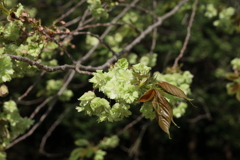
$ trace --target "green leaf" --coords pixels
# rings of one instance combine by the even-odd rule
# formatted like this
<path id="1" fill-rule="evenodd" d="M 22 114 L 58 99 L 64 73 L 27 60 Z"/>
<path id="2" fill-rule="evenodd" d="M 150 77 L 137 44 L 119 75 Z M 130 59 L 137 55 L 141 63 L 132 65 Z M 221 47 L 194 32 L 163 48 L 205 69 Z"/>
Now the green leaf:
<path id="1" fill-rule="evenodd" d="M 6 24 L 4 32 L 3 37 L 8 40 L 13 41 L 17 40 L 19 38 L 19 34 L 21 27 L 21 22 L 17 21 L 13 21 L 11 22 L 7 24 Z"/>
<path id="2" fill-rule="evenodd" d="M 140 111 L 144 117 L 152 120 L 156 117 L 156 114 L 153 108 L 152 103 L 148 102 L 146 102 L 141 106 Z"/>
<path id="3" fill-rule="evenodd" d="M 7 82 L 5 81 L 10 81 L 11 79 L 12 74 L 13 76 L 14 70 L 12 69 L 12 65 L 11 58 L 8 56 L 4 55 L 3 54 L 0 58 L 0 83 Z"/>
<path id="4" fill-rule="evenodd" d="M 8 93 L 8 88 L 5 84 L 1 84 L 0 87 L 0 97 L 6 97 L 4 96 L 8 95 L 9 91 Z"/>
<path id="5" fill-rule="evenodd" d="M 75 141 L 75 145 L 82 147 L 84 146 L 88 146 L 89 145 L 89 141 L 85 139 L 79 139 Z"/>
<path id="6" fill-rule="evenodd" d="M 129 111 L 130 106 L 126 104 L 123 104 L 115 103 L 112 108 L 111 111 L 111 115 L 112 113 L 111 117 L 114 121 L 118 121 L 123 119 L 125 117 L 129 117 L 127 116 L 131 115 L 131 111 Z"/>
<path id="7" fill-rule="evenodd" d="M 94 160 L 104 160 L 104 156 L 106 155 L 106 152 L 100 149 L 96 151 L 94 158 Z"/>
<path id="8" fill-rule="evenodd" d="M 104 138 L 98 145 L 99 147 L 103 149 L 114 148 L 119 144 L 119 140 L 118 136 L 114 135 L 115 136 L 108 137 L 104 137 Z"/>
<path id="9" fill-rule="evenodd" d="M 69 160 L 80 160 L 78 159 L 85 156 L 81 154 L 81 153 L 86 149 L 82 148 L 77 148 L 73 150 L 70 155 Z"/>
<path id="10" fill-rule="evenodd" d="M 129 66 L 127 59 L 123 58 L 121 60 L 120 58 L 114 66 L 116 68 L 125 70 L 128 69 L 128 64 Z"/>
<path id="11" fill-rule="evenodd" d="M 100 115 L 104 112 L 108 112 L 106 113 L 110 112 L 110 107 L 109 103 L 106 99 L 97 97 L 95 98 L 90 102 L 90 106 L 93 112 L 93 115 Z"/>
<path id="12" fill-rule="evenodd" d="M 148 75 L 150 70 L 151 70 L 151 67 L 149 67 L 142 63 L 138 63 L 140 64 L 133 65 L 133 68 L 134 72 L 139 73 L 141 75 Z"/>

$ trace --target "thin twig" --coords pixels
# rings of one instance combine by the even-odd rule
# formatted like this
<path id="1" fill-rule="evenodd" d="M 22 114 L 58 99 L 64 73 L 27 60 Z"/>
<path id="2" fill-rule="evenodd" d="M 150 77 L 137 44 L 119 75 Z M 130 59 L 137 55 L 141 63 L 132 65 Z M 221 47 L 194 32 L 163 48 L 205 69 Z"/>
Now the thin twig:
<path id="1" fill-rule="evenodd" d="M 123 22 L 110 22 L 108 23 L 100 23 L 89 25 L 87 25 L 77 29 L 77 31 L 83 30 L 88 28 L 92 28 L 105 26 L 118 25 L 128 25 L 133 28 L 136 29 L 140 34 L 142 32 L 141 29 L 140 29 L 133 25 L 129 23 Z"/>
<path id="2" fill-rule="evenodd" d="M 135 156 L 135 160 L 139 155 L 139 150 L 143 136 L 147 128 L 150 123 L 145 123 L 147 124 L 144 124 L 138 137 L 132 146 L 128 150 L 129 157 Z"/>
<path id="3" fill-rule="evenodd" d="M 54 21 L 57 22 L 58 22 L 66 17 L 76 10 L 77 8 L 78 7 L 83 4 L 86 0 L 82 0 L 77 3 L 79 4 L 77 4 L 72 8 L 68 10 L 65 14 L 61 15 L 61 17 L 60 17 Z"/>
<path id="4" fill-rule="evenodd" d="M 29 87 L 25 92 L 25 93 L 18 98 L 18 102 L 19 101 L 23 98 L 27 96 L 32 89 L 36 86 L 41 78 L 41 77 L 47 72 L 43 71 L 34 83 L 34 84 Z"/>
<path id="5" fill-rule="evenodd" d="M 90 58 L 94 51 L 95 51 L 99 44 L 96 44 L 84 57 L 80 58 L 79 58 L 78 62 L 79 64 L 85 61 Z M 132 8 L 129 6 L 127 6 L 124 10 L 113 19 L 112 22 L 113 23 L 117 22 L 121 17 L 125 15 L 125 13 L 129 11 Z M 100 37 L 102 39 L 110 32 L 113 27 L 112 25 L 108 27 Z M 135 0 L 129 5 L 134 5 L 140 0 Z"/>
<path id="6" fill-rule="evenodd" d="M 155 49 L 157 38 L 157 27 L 153 29 L 152 43 L 150 51 L 150 54 L 152 54 L 154 49 Z M 156 11 L 156 8 L 157 4 L 156 0 L 154 0 L 153 3 L 153 10 Z M 156 22 L 155 18 L 154 21 L 155 22 Z"/>
<path id="7" fill-rule="evenodd" d="M 75 35 L 81 35 L 82 34 L 89 35 L 98 39 L 100 43 L 104 44 L 113 54 L 114 56 L 116 54 L 114 50 L 111 48 L 109 44 L 105 42 L 101 39 L 100 38 L 99 36 L 90 32 L 76 32 L 72 34 Z"/>
<path id="8" fill-rule="evenodd" d="M 137 8 L 139 10 L 144 12 L 149 15 L 150 15 L 154 18 L 156 19 L 159 17 L 154 13 L 153 13 L 150 11 L 140 6 L 134 5 L 130 5 L 132 4 L 128 5 L 130 4 L 119 4 L 119 6 L 129 6 L 133 8 Z"/>
<path id="9" fill-rule="evenodd" d="M 38 105 L 34 111 L 30 116 L 30 117 L 28 118 L 33 119 L 35 116 L 40 110 L 42 108 L 49 102 L 53 99 L 56 98 L 56 94 L 55 96 L 51 96 L 49 97 L 39 105 Z"/>
<path id="10" fill-rule="evenodd" d="M 41 64 L 40 62 L 32 60 L 28 58 L 16 55 L 5 54 L 7 55 L 12 59 L 13 59 L 25 62 L 33 66 L 35 66 L 48 72 L 52 72 L 61 70 L 62 71 L 68 69 L 75 69 L 75 66 L 73 65 L 65 65 L 67 64 L 60 66 L 54 66 L 54 67 Z"/>
<path id="11" fill-rule="evenodd" d="M 183 57 L 184 51 L 185 51 L 189 41 L 191 34 L 191 29 L 194 19 L 196 11 L 197 3 L 198 5 L 198 0 L 195 0 L 192 11 L 191 15 L 187 29 L 187 35 L 186 35 L 184 43 L 179 55 L 178 56 L 175 60 L 174 63 L 173 68 L 176 68 L 178 65 L 178 61 Z"/>
<path id="12" fill-rule="evenodd" d="M 42 102 L 45 98 L 46 97 L 41 97 L 36 99 L 28 101 L 22 101 L 24 100 L 17 101 L 18 104 L 27 105 L 32 105 Z"/>
<path id="13" fill-rule="evenodd" d="M 93 71 L 98 70 L 102 70 L 110 66 L 113 62 L 117 60 L 118 57 L 124 53 L 129 51 L 144 38 L 147 34 L 151 33 L 152 30 L 157 27 L 161 25 L 163 21 L 175 14 L 180 8 L 183 5 L 190 0 L 184 0 L 182 1 L 170 11 L 161 17 L 158 17 L 158 18 L 157 22 L 151 25 L 145 30 L 135 39 L 121 51 L 117 53 L 116 54 L 116 55 L 109 59 L 102 65 L 97 67 L 87 66 L 83 66 L 81 67 L 87 68 L 88 71 L 93 70 Z M 82 60 L 86 60 L 84 59 L 89 57 L 86 57 Z"/>
<path id="14" fill-rule="evenodd" d="M 42 107 L 48 102 L 53 99 L 54 99 L 53 103 L 49 106 L 48 110 L 43 114 L 38 122 L 25 134 L 16 139 L 5 148 L 7 149 L 11 147 L 17 143 L 23 140 L 29 136 L 33 134 L 33 133 L 39 126 L 49 114 L 52 109 L 56 103 L 58 99 L 57 99 L 63 92 L 69 84 L 73 78 L 76 72 L 73 70 L 70 74 L 68 78 L 64 84 L 58 92 L 58 93 L 53 96 L 49 97 L 47 102 L 46 99 L 41 105 L 41 107 L 37 107 L 33 114 L 29 117 L 32 118 L 33 118 Z"/>
<path id="15" fill-rule="evenodd" d="M 39 126 L 44 120 L 50 112 L 57 101 L 56 97 L 52 104 L 48 107 L 47 111 L 42 115 L 40 119 L 28 132 L 16 139 L 7 146 L 6 145 L 5 149 L 8 149 L 19 142 L 25 139 L 31 135 L 33 134 L 33 133 Z"/>
<path id="16" fill-rule="evenodd" d="M 141 114 L 140 116 L 139 116 L 133 121 L 127 125 L 121 130 L 119 131 L 117 135 L 119 136 L 120 135 L 125 131 L 132 127 L 140 121 L 143 117 Z"/>
<path id="17" fill-rule="evenodd" d="M 68 107 L 58 118 L 52 125 L 48 130 L 46 134 L 43 137 L 40 144 L 39 152 L 48 157 L 52 157 L 61 155 L 62 154 L 57 154 L 47 153 L 44 148 L 44 147 L 49 136 L 51 136 L 52 133 L 55 129 L 60 123 L 68 112 L 70 111 L 70 109 L 74 108 L 72 107 Z"/>

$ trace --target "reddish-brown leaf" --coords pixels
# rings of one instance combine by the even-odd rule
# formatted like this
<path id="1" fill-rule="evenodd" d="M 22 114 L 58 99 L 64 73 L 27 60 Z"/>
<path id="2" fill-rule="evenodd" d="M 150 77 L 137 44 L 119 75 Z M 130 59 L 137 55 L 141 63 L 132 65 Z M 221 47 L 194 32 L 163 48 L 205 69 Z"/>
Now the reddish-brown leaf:
<path id="1" fill-rule="evenodd" d="M 156 116 L 158 121 L 158 123 L 161 129 L 169 135 L 169 139 L 170 138 L 170 134 L 169 130 L 173 116 L 172 109 L 170 103 L 158 92 L 160 91 L 155 90 L 156 93 L 152 102 L 154 108 L 156 112 Z"/>
<path id="2" fill-rule="evenodd" d="M 160 82 L 158 82 L 158 83 L 163 90 L 164 91 L 167 93 L 172 95 L 175 96 L 186 99 L 187 100 L 195 107 L 197 106 L 194 106 L 190 101 L 193 99 L 188 98 L 182 90 L 175 86 L 166 82 L 162 81 Z"/>
<path id="3" fill-rule="evenodd" d="M 240 100 L 240 90 L 238 90 L 236 94 L 236 97 L 239 102 Z"/>
<path id="4" fill-rule="evenodd" d="M 182 90 L 175 86 L 166 82 L 162 81 L 160 82 L 158 82 L 158 83 L 163 90 L 168 93 L 175 96 L 189 100 L 192 100 L 188 98 Z"/>
<path id="5" fill-rule="evenodd" d="M 145 102 L 150 100 L 154 97 L 155 93 L 155 91 L 156 90 L 152 89 L 148 91 L 142 96 L 140 98 L 138 101 L 139 102 Z"/>
<path id="6" fill-rule="evenodd" d="M 229 73 L 224 76 L 229 80 L 235 80 L 239 78 L 240 78 L 238 74 L 233 73 Z"/>
<path id="7" fill-rule="evenodd" d="M 236 84 L 232 86 L 231 89 L 231 93 L 236 93 L 240 88 L 240 84 Z"/>

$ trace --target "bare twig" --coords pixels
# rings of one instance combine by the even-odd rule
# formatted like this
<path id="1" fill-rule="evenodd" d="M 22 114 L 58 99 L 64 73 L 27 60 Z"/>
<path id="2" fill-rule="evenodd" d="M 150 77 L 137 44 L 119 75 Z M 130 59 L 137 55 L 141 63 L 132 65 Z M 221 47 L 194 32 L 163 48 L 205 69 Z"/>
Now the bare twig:
<path id="1" fill-rule="evenodd" d="M 46 103 L 53 99 L 54 99 L 53 103 L 49 106 L 48 110 L 43 114 L 38 122 L 25 134 L 16 139 L 10 144 L 5 148 L 7 149 L 11 147 L 17 143 L 23 140 L 29 136 L 35 131 L 48 115 L 56 103 L 57 101 L 57 97 L 60 96 L 69 84 L 76 72 L 73 69 L 70 74 L 68 78 L 64 84 L 58 92 L 57 94 L 48 98 L 46 102 L 46 100 L 39 106 L 38 106 L 34 112 L 30 117 L 31 118 L 33 118 L 44 105 L 46 105 Z"/>
<path id="2" fill-rule="evenodd" d="M 128 5 L 130 4 L 119 4 L 119 6 L 129 6 L 133 8 L 137 8 L 138 10 L 142 11 L 156 19 L 159 17 L 154 13 L 153 13 L 150 11 L 140 6 L 134 5 L 130 5 L 132 4 Z"/>
<path id="3" fill-rule="evenodd" d="M 135 160 L 139 155 L 139 150 L 143 136 L 149 124 L 150 123 L 145 123 L 147 124 L 144 124 L 138 137 L 132 146 L 128 150 L 129 157 L 135 156 Z"/>
<path id="4" fill-rule="evenodd" d="M 73 65 L 66 65 L 66 64 L 61 66 L 57 66 L 53 67 L 44 65 L 37 61 L 32 60 L 25 57 L 19 56 L 18 55 L 14 55 L 6 54 L 7 55 L 12 59 L 13 59 L 25 62 L 33 66 L 35 66 L 48 72 L 52 72 L 61 70 L 62 71 L 68 69 L 75 69 L 75 66 Z"/>
<path id="5" fill-rule="evenodd" d="M 187 35 L 186 35 L 184 43 L 179 55 L 178 56 L 175 60 L 174 63 L 173 68 L 176 68 L 178 66 L 178 62 L 182 57 L 184 53 L 184 51 L 185 51 L 189 41 L 191 34 L 191 29 L 194 19 L 196 11 L 197 3 L 198 5 L 198 0 L 195 0 L 193 7 L 191 16 L 189 22 L 187 29 Z"/>
<path id="6" fill-rule="evenodd" d="M 57 22 L 63 19 L 69 15 L 77 9 L 77 7 L 78 7 L 83 4 L 86 0 L 81 0 L 81 2 L 80 0 L 78 4 L 77 4 L 72 8 L 68 10 L 65 14 L 61 15 L 61 17 L 60 17 L 54 21 Z"/>
<path id="7" fill-rule="evenodd" d="M 78 62 L 79 64 L 85 61 L 90 58 L 90 57 L 96 49 L 97 48 L 99 44 L 96 44 L 84 57 L 80 58 L 79 58 Z M 125 13 L 129 11 L 131 7 L 129 6 L 127 6 L 121 13 L 117 15 L 118 16 L 114 18 L 112 22 L 113 23 L 117 22 L 124 14 L 125 16 Z M 110 32 L 113 27 L 112 25 L 108 27 L 105 31 L 100 37 L 102 39 Z M 129 5 L 134 5 L 140 0 L 135 0 Z M 92 68 L 91 66 L 90 68 Z"/>
<path id="8" fill-rule="evenodd" d="M 117 135 L 119 136 L 120 135 L 125 131 L 132 127 L 140 121 L 143 117 L 141 114 L 140 116 L 139 116 L 133 121 L 127 125 L 121 130 L 119 131 Z"/>
<path id="9" fill-rule="evenodd" d="M 52 104 L 48 107 L 47 111 L 42 115 L 40 119 L 28 132 L 16 139 L 7 146 L 6 145 L 5 149 L 8 149 L 19 142 L 25 139 L 31 135 L 33 134 L 33 133 L 39 126 L 44 120 L 50 112 L 57 101 L 57 99 L 55 99 Z"/>
<path id="10" fill-rule="evenodd" d="M 38 105 L 34 111 L 30 116 L 30 117 L 28 118 L 33 119 L 35 116 L 40 110 L 42 108 L 49 102 L 53 99 L 57 97 L 55 96 L 51 96 L 49 97 L 39 105 Z"/>
<path id="11" fill-rule="evenodd" d="M 157 27 L 153 29 L 152 43 L 150 51 L 150 54 L 152 54 L 154 49 L 155 49 L 157 37 Z M 155 12 L 157 4 L 156 0 L 154 0 L 153 3 L 153 8 L 155 9 L 153 9 Z M 156 22 L 156 20 L 153 21 Z"/>
<path id="12" fill-rule="evenodd" d="M 34 83 L 34 84 L 30 86 L 24 94 L 18 98 L 18 102 L 19 101 L 23 98 L 27 96 L 32 89 L 37 85 L 35 84 L 39 84 L 38 83 L 41 78 L 41 77 L 47 72 L 43 71 Z"/>
<path id="13" fill-rule="evenodd" d="M 88 25 L 78 28 L 77 31 L 83 30 L 88 28 L 92 28 L 104 26 L 119 25 L 128 25 L 135 29 L 139 32 L 141 33 L 142 32 L 141 29 L 140 29 L 133 25 L 129 23 L 123 22 L 110 22 L 108 23 L 101 23 L 90 25 Z"/>
<path id="14" fill-rule="evenodd" d="M 100 43 L 104 44 L 113 54 L 114 56 L 116 54 L 115 51 L 113 51 L 109 44 L 105 42 L 97 35 L 90 32 L 76 32 L 72 34 L 75 35 L 84 34 L 92 36 L 98 39 Z"/>
<path id="15" fill-rule="evenodd" d="M 52 133 L 55 129 L 60 123 L 64 117 L 73 107 L 68 107 L 58 118 L 52 125 L 48 130 L 46 134 L 43 137 L 41 141 L 40 148 L 39 147 L 39 152 L 43 154 L 48 157 L 52 157 L 57 156 L 62 154 L 55 154 L 47 153 L 44 148 L 45 145 L 48 138 Z"/>
<path id="16" fill-rule="evenodd" d="M 203 119 L 208 118 L 208 115 L 206 114 L 201 114 L 203 115 L 198 115 L 198 116 L 192 119 L 190 119 L 186 120 L 190 123 L 195 123 L 200 120 Z"/>
<path id="17" fill-rule="evenodd" d="M 190 0 L 183 0 L 169 12 L 162 16 L 163 17 L 158 17 L 158 21 L 151 25 L 145 30 L 135 39 L 120 52 L 116 53 L 116 55 L 111 58 L 104 63 L 103 65 L 96 67 L 89 66 L 85 66 L 89 71 L 92 70 L 101 70 L 108 67 L 111 64 L 118 59 L 117 58 L 117 57 L 124 53 L 129 51 L 144 38 L 147 34 L 151 33 L 152 30 L 157 27 L 161 25 L 163 21 L 176 13 L 180 8 L 183 5 Z M 89 57 L 86 57 L 82 60 L 86 60 L 84 59 Z"/>
<path id="18" fill-rule="evenodd" d="M 37 104 L 38 103 L 42 102 L 45 98 L 46 97 L 41 97 L 36 99 L 28 101 L 22 101 L 24 100 L 17 101 L 18 104 L 29 105 Z"/>

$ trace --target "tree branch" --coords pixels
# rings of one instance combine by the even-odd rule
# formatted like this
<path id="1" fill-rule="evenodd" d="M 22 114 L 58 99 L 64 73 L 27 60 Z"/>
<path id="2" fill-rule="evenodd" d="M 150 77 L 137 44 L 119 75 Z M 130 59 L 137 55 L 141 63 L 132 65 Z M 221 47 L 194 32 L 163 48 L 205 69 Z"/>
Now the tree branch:
<path id="1" fill-rule="evenodd" d="M 183 5 L 190 0 L 183 0 L 169 12 L 162 16 L 163 17 L 158 17 L 157 21 L 142 32 L 141 33 L 139 36 L 128 45 L 120 52 L 116 53 L 116 55 L 115 55 L 104 63 L 103 65 L 96 67 L 89 66 L 85 66 L 89 71 L 91 70 L 93 71 L 98 70 L 102 70 L 108 67 L 115 61 L 116 61 L 119 56 L 124 53 L 129 51 L 137 44 L 147 35 L 155 28 L 161 25 L 163 21 L 176 13 L 180 8 Z"/>
<path id="2" fill-rule="evenodd" d="M 189 41 L 191 34 L 191 29 L 194 19 L 196 11 L 197 3 L 198 5 L 198 0 L 195 0 L 191 15 L 189 22 L 189 24 L 187 28 L 187 35 L 186 35 L 184 43 L 179 55 L 178 56 L 175 60 L 174 63 L 173 68 L 176 68 L 178 65 L 178 61 L 183 57 L 184 51 L 185 51 Z"/>
<path id="3" fill-rule="evenodd" d="M 61 70 L 62 71 L 68 69 L 75 69 L 75 66 L 73 65 L 67 65 L 67 64 L 60 66 L 55 66 L 53 67 L 41 64 L 40 62 L 32 60 L 28 58 L 16 55 L 5 54 L 7 55 L 12 59 L 22 61 L 27 63 L 33 66 L 35 66 L 39 68 L 40 69 L 44 70 L 48 72 L 52 72 Z"/>

